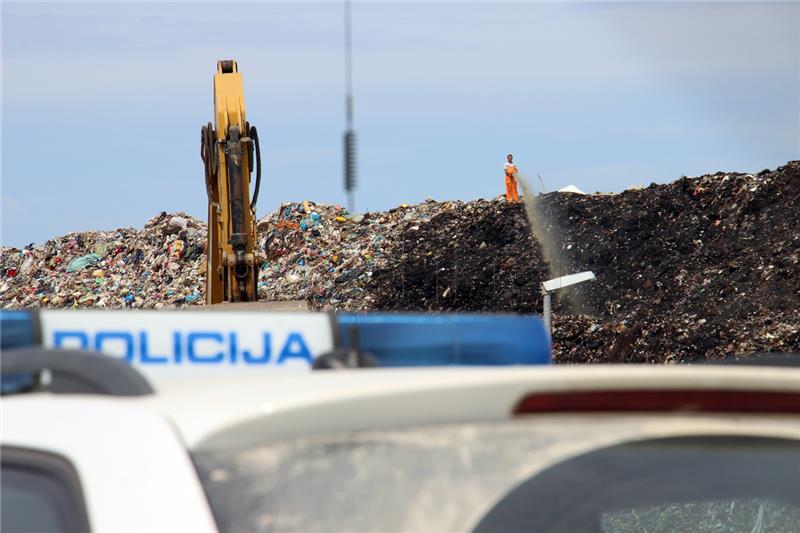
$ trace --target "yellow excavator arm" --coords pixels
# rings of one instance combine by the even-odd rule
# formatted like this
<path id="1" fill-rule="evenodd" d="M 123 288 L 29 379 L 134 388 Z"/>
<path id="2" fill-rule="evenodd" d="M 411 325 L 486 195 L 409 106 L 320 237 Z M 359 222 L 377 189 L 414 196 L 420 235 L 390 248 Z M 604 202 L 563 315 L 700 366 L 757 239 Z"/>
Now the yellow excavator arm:
<path id="1" fill-rule="evenodd" d="M 214 76 L 214 124 L 209 123 L 201 128 L 201 157 L 205 166 L 205 178 L 208 197 L 208 232 L 206 286 L 206 303 L 256 301 L 258 269 L 262 258 L 257 246 L 255 205 L 257 200 L 261 173 L 260 150 L 256 128 L 250 126 L 246 119 L 242 79 L 236 60 L 222 60 L 217 62 L 217 71 Z M 258 167 L 252 201 L 250 197 L 250 178 L 254 166 Z"/>

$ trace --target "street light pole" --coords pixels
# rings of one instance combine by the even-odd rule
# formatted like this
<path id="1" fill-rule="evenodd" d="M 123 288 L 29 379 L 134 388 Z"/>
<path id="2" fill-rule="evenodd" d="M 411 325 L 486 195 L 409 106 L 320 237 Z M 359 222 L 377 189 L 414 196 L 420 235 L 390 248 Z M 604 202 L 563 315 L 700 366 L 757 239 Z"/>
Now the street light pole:
<path id="1" fill-rule="evenodd" d="M 548 334 L 552 335 L 552 293 L 558 290 L 587 281 L 596 279 L 594 273 L 590 271 L 586 271 L 580 273 L 559 277 L 541 283 L 541 290 L 543 297 L 543 319 Z"/>

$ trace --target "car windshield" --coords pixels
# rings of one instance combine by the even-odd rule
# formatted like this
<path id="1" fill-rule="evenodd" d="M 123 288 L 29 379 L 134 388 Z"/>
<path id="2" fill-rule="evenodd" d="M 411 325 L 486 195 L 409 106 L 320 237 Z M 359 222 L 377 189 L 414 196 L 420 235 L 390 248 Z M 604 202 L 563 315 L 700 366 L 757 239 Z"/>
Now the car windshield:
<path id="1" fill-rule="evenodd" d="M 601 516 L 602 532 L 629 533 L 638 533 L 646 531 L 652 533 L 680 531 L 740 531 L 745 532 L 790 531 L 795 530 L 800 522 L 800 512 L 797 507 L 777 500 L 752 498 L 683 502 L 678 502 L 605 512 Z"/>
<path id="2" fill-rule="evenodd" d="M 649 531 L 790 531 L 800 520 L 800 442 L 789 440 L 735 437 L 676 438 L 639 441 L 577 452 L 576 442 L 592 440 L 575 427 L 565 427 L 563 432 L 540 431 L 535 423 L 515 421 L 495 424 L 468 424 L 389 431 L 373 431 L 302 438 L 235 453 L 205 453 L 194 456 L 214 512 L 223 533 L 262 531 Z"/>

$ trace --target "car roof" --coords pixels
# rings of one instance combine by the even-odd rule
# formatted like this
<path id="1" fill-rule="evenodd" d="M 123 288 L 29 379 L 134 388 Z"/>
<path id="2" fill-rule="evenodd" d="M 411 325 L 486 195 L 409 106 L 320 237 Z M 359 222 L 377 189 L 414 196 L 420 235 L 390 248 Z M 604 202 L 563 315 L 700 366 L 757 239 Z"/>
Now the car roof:
<path id="1" fill-rule="evenodd" d="M 216 531 L 215 523 L 186 447 L 168 420 L 160 414 L 144 408 L 136 397 L 131 398 L 85 395 L 56 395 L 45 393 L 3 397 L 3 429 L 0 441 L 4 447 L 43 452 L 64 458 L 78 471 L 92 531 Z"/>
<path id="2" fill-rule="evenodd" d="M 417 425 L 508 420 L 525 396 L 555 393 L 565 395 L 589 392 L 624 391 L 683 394 L 692 391 L 723 391 L 733 395 L 741 394 L 745 403 L 754 394 L 789 394 L 796 402 L 800 391 L 800 369 L 762 367 L 600 365 L 594 366 L 516 367 L 464 367 L 413 369 L 365 369 L 265 376 L 250 376 L 227 380 L 208 380 L 160 387 L 157 394 L 140 399 L 173 421 L 192 450 L 207 450 L 254 446 L 288 438 L 330 432 L 396 428 Z M 698 406 L 683 406 L 692 410 Z"/>

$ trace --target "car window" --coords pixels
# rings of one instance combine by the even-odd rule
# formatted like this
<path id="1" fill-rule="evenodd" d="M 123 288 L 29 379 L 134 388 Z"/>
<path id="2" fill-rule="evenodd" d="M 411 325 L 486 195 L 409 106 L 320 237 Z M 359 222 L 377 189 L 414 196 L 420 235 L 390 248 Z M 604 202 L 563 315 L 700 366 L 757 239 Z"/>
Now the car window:
<path id="1" fill-rule="evenodd" d="M 16 448 L 2 447 L 2 475 L 0 479 L 0 530 L 9 532 L 68 533 L 90 531 L 83 497 L 76 471 L 65 458 L 37 451 Z"/>
<path id="2" fill-rule="evenodd" d="M 551 431 L 532 419 L 495 423 L 419 427 L 400 430 L 379 430 L 303 437 L 248 450 L 196 454 L 195 459 L 218 525 L 223 533 L 262 531 L 622 531 L 659 531 L 650 525 L 665 525 L 660 531 L 739 531 L 742 523 L 750 533 L 757 523 L 774 526 L 773 531 L 791 531 L 785 525 L 800 522 L 800 441 L 730 437 L 686 439 L 659 439 L 608 447 L 600 444 L 582 456 L 569 452 L 571 444 L 591 439 L 592 428 L 581 424 L 557 425 Z M 695 521 L 698 527 L 680 526 Z"/>
<path id="3" fill-rule="evenodd" d="M 610 511 L 602 513 L 600 521 L 602 531 L 610 533 L 639 533 L 645 531 L 652 533 L 662 533 L 681 531 L 776 532 L 787 532 L 796 530 L 800 521 L 800 508 L 774 499 L 759 499 L 752 498 L 683 502 L 674 502 L 657 505 Z"/>
<path id="4" fill-rule="evenodd" d="M 653 439 L 603 448 L 559 463 L 537 474 L 514 488 L 492 508 L 476 527 L 477 532 L 520 530 L 551 531 L 657 532 L 662 531 L 793 531 L 800 522 L 800 441 L 783 439 L 721 436 Z"/>
<path id="5" fill-rule="evenodd" d="M 337 531 L 467 531 L 491 504 L 528 475 L 543 458 L 542 450 L 560 446 L 561 439 L 580 438 L 578 427 L 564 427 L 559 435 L 539 430 L 535 424 L 520 420 L 497 423 L 412 427 L 395 430 L 374 430 L 301 437 L 246 450 L 197 453 L 193 455 L 220 530 L 224 533 Z"/>

